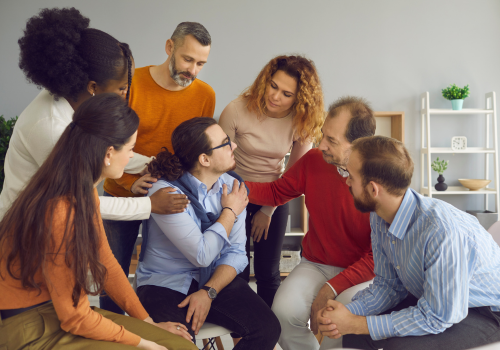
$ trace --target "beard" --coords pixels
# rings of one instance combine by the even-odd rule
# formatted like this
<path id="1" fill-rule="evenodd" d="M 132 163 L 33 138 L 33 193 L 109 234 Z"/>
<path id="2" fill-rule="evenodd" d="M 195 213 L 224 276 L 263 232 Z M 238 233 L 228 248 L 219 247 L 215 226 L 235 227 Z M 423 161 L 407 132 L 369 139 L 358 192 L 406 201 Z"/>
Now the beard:
<path id="1" fill-rule="evenodd" d="M 322 155 L 325 162 L 329 164 L 334 165 L 338 167 L 345 167 L 348 162 L 348 158 L 346 158 L 342 160 L 338 158 L 336 158 L 332 155 L 328 154 L 323 151 L 322 150 Z"/>
<path id="2" fill-rule="evenodd" d="M 363 191 L 362 198 L 358 198 L 353 194 L 352 189 L 353 188 L 349 187 L 350 192 L 353 197 L 355 208 L 359 211 L 363 213 L 372 212 L 376 211 L 377 207 L 377 203 L 370 197 L 368 192 L 365 187 Z"/>
<path id="3" fill-rule="evenodd" d="M 236 162 L 233 162 L 233 164 L 229 166 L 224 167 L 220 166 L 216 166 L 213 168 L 213 172 L 219 174 L 228 173 L 226 172 L 232 171 L 236 169 Z"/>
<path id="4" fill-rule="evenodd" d="M 170 76 L 178 85 L 182 87 L 186 87 L 190 85 L 196 78 L 196 76 L 192 76 L 189 72 L 185 71 L 186 72 L 181 72 L 176 68 L 175 59 L 175 50 L 172 54 L 171 59 L 169 64 L 169 68 Z M 181 75 L 182 73 L 190 78 L 186 78 Z"/>

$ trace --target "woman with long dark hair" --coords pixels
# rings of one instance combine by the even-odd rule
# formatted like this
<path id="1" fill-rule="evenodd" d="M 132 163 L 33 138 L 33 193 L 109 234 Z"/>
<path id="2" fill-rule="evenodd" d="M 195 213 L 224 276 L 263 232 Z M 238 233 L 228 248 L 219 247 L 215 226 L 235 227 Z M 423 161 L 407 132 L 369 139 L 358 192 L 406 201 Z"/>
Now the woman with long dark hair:
<path id="1" fill-rule="evenodd" d="M 5 339 L 7 348 L 16 349 L 29 344 L 31 348 L 57 348 L 67 345 L 76 348 L 110 348 L 111 344 L 103 341 L 126 345 L 132 345 L 144 349 L 195 349 L 194 344 L 159 328 L 163 328 L 190 340 L 186 329 L 182 324 L 169 322 L 155 324 L 142 306 L 110 249 L 103 229 L 96 186 L 103 178 L 120 178 L 133 152 L 139 120 L 135 112 L 117 95 L 109 93 L 100 95 L 81 104 L 48 157 L 6 213 L 0 224 L 0 346 Z M 96 295 L 105 290 L 131 317 L 119 315 L 103 310 L 90 308 L 87 294 Z"/>
<path id="2" fill-rule="evenodd" d="M 281 55 L 274 58 L 263 68 L 251 86 L 236 99 L 227 105 L 220 116 L 219 123 L 226 133 L 238 146 L 234 153 L 237 166 L 235 171 L 246 181 L 257 182 L 271 182 L 277 179 L 309 150 L 313 142 L 319 140 L 321 136 L 320 130 L 325 116 L 322 90 L 318 74 L 313 62 L 302 56 L 287 56 Z M 254 240 L 254 266 L 258 294 L 271 307 L 277 290 L 281 283 L 279 265 L 289 211 L 288 203 L 278 207 L 263 207 L 250 203 L 247 207 L 247 255 L 250 255 L 250 236 Z M 249 280 L 249 267 L 241 274 L 244 279 Z M 290 156 L 285 170 L 285 156 L 289 151 Z"/>
<path id="3" fill-rule="evenodd" d="M 90 20 L 74 8 L 54 9 L 42 9 L 39 14 L 28 20 L 23 36 L 19 39 L 20 53 L 19 65 L 28 80 L 43 89 L 21 114 L 16 124 L 5 160 L 5 179 L 0 198 L 0 219 L 47 157 L 69 123 L 74 112 L 85 100 L 106 92 L 114 92 L 126 100 L 134 69 L 134 63 L 131 50 L 127 44 L 120 42 L 107 33 L 89 27 Z M 165 197 L 128 199 L 128 198 L 101 198 L 101 211 L 104 218 L 112 220 L 137 220 L 148 218 L 151 212 L 166 213 L 160 210 L 158 200 Z M 151 159 L 137 154 L 125 170 L 129 173 L 139 173 Z M 170 195 L 165 198 L 173 199 Z"/>

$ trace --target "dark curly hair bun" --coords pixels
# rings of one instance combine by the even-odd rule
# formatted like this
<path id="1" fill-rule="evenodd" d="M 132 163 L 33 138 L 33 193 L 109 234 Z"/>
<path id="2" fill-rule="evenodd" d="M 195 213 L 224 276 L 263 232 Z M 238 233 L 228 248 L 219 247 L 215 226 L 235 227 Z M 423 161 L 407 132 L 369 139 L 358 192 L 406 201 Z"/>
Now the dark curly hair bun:
<path id="1" fill-rule="evenodd" d="M 55 96 L 69 97 L 76 100 L 78 95 L 85 90 L 89 81 L 96 81 L 99 85 L 104 84 L 111 79 L 120 79 L 125 73 L 130 72 L 132 54 L 127 44 L 121 43 L 110 35 L 97 29 L 88 28 L 91 21 L 74 8 L 52 9 L 42 9 L 38 15 L 34 16 L 28 20 L 24 34 L 18 41 L 20 48 L 20 55 L 19 66 L 26 76 L 27 80 L 50 91 Z"/>
<path id="2" fill-rule="evenodd" d="M 148 165 L 148 172 L 154 177 L 163 177 L 170 181 L 174 181 L 183 175 L 184 171 L 183 167 L 178 157 L 169 152 L 167 148 L 162 147 L 162 151 L 157 155 L 155 159 L 151 161 Z"/>

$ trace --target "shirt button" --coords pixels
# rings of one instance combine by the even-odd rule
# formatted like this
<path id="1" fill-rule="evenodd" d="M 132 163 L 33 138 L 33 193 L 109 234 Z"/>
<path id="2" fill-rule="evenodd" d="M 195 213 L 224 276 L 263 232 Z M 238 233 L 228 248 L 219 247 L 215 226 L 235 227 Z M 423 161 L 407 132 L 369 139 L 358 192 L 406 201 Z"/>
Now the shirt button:
<path id="1" fill-rule="evenodd" d="M 398 266 L 395 267 L 399 270 L 400 268 L 399 264 Z"/>
<path id="2" fill-rule="evenodd" d="M 392 244 L 395 244 L 395 241 L 393 239 Z"/>
<path id="3" fill-rule="evenodd" d="M 409 287 L 406 287 L 407 290 L 409 290 Z"/>

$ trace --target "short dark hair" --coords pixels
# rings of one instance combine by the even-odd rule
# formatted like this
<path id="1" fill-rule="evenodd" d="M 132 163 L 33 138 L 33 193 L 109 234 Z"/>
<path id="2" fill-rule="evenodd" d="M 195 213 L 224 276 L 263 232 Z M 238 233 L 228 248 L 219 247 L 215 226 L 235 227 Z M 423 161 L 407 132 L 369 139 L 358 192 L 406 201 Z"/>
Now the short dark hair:
<path id="1" fill-rule="evenodd" d="M 119 41 L 107 33 L 89 27 L 90 20 L 74 8 L 46 8 L 41 10 L 39 14 L 32 17 L 28 20 L 23 35 L 18 41 L 20 48 L 19 66 L 24 73 L 28 81 L 46 89 L 55 96 L 76 99 L 80 93 L 84 91 L 89 81 L 94 81 L 100 85 L 105 85 L 110 80 L 118 80 L 128 74 L 128 87 L 130 92 L 132 57 L 132 53 L 128 45 Z"/>
<path id="2" fill-rule="evenodd" d="M 171 40 L 173 40 L 175 45 L 183 46 L 184 39 L 186 35 L 192 35 L 201 45 L 206 46 L 211 45 L 211 37 L 209 33 L 205 27 L 201 24 L 196 22 L 181 22 L 176 28 L 171 36 Z"/>
<path id="3" fill-rule="evenodd" d="M 348 96 L 344 96 L 335 101 L 329 106 L 328 115 L 331 118 L 337 116 L 342 109 L 345 109 L 349 111 L 352 117 L 349 121 L 345 135 L 348 142 L 351 143 L 355 140 L 362 137 L 372 136 L 375 134 L 376 124 L 374 113 L 366 99 L 360 97 Z"/>
<path id="4" fill-rule="evenodd" d="M 414 169 L 414 164 L 412 159 L 402 142 L 392 138 L 381 136 L 373 136 L 360 138 L 354 141 L 351 148 L 352 152 L 357 151 L 359 154 L 362 162 L 361 175 L 363 179 L 363 184 L 365 185 L 372 181 L 376 182 L 385 187 L 388 192 L 394 195 L 399 196 L 403 195 L 410 185 Z"/>
<path id="5" fill-rule="evenodd" d="M 184 172 L 190 171 L 196 166 L 199 156 L 204 153 L 208 155 L 212 154 L 212 146 L 211 141 L 205 132 L 208 127 L 217 124 L 215 119 L 208 117 L 196 117 L 183 122 L 175 128 L 172 134 L 172 140 L 173 154 L 165 147 L 148 166 L 148 172 L 154 177 L 159 176 L 164 177 L 170 181 L 174 181 L 181 177 Z"/>

